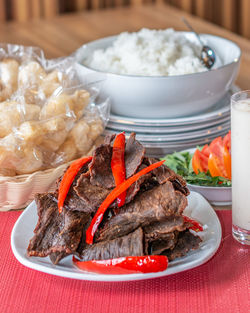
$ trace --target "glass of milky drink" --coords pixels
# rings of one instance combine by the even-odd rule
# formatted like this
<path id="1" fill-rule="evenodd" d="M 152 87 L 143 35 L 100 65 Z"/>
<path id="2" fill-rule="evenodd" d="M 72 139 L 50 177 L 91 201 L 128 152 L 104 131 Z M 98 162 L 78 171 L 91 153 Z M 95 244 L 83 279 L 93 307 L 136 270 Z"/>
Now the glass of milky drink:
<path id="1" fill-rule="evenodd" d="M 248 91 L 242 91 L 235 94 L 231 97 L 231 133 L 232 177 L 232 231 L 233 237 L 241 243 L 244 244 L 250 245 L 250 90 Z"/>

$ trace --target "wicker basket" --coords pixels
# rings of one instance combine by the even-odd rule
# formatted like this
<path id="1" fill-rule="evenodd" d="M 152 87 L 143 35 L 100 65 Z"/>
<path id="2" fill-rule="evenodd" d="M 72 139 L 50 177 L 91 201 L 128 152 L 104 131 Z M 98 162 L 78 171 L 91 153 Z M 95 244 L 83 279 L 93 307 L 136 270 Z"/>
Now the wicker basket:
<path id="1" fill-rule="evenodd" d="M 40 193 L 52 190 L 58 177 L 62 174 L 64 170 L 68 165 L 68 163 L 59 166 L 59 167 L 42 171 L 40 171 L 27 175 L 22 175 L 11 177 L 0 177 L 0 211 L 16 210 L 24 208 L 34 199 L 34 195 L 39 192 Z"/>

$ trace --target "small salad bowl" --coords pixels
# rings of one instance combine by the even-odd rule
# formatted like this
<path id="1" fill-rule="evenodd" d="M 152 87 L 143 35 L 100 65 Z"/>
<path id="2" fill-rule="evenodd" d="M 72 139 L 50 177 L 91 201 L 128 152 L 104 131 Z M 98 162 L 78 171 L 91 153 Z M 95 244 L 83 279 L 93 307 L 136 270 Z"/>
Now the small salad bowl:
<path id="1" fill-rule="evenodd" d="M 209 201 L 212 205 L 219 206 L 226 206 L 231 205 L 232 201 L 232 190 L 231 186 L 217 186 L 215 185 L 211 186 L 207 186 L 189 183 L 187 183 L 187 185 L 190 191 L 198 192 L 199 193 Z M 177 170 L 177 167 L 183 166 L 181 165 L 177 165 L 178 161 L 174 161 L 179 159 L 179 161 L 189 171 L 192 167 L 192 161 L 191 163 L 192 158 L 191 156 L 195 152 L 196 148 L 192 148 L 184 151 L 177 152 L 171 155 L 168 156 L 172 156 L 177 159 L 170 161 L 169 159 L 167 165 L 178 173 L 178 174 L 183 175 L 182 173 Z M 187 152 L 189 156 L 187 158 L 182 154 L 186 154 Z M 182 156 L 179 155 L 181 154 Z"/>
<path id="2" fill-rule="evenodd" d="M 232 188 L 230 187 L 222 187 L 202 186 L 190 184 L 187 184 L 188 187 L 190 191 L 194 191 L 199 193 L 207 199 L 212 205 L 219 206 L 224 206 L 231 205 L 232 201 Z"/>

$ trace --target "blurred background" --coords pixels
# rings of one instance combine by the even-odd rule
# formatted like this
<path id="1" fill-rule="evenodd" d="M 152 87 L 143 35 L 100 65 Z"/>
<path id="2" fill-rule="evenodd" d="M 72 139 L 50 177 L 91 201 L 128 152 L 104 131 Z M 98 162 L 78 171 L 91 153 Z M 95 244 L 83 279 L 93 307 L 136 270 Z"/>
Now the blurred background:
<path id="1" fill-rule="evenodd" d="M 116 8 L 120 6 L 128 6 L 147 5 L 147 3 L 155 3 L 159 2 L 166 3 L 192 14 L 216 24 L 241 35 L 247 38 L 250 38 L 250 21 L 249 17 L 250 9 L 250 0 L 0 0 L 0 21 L 2 22 L 14 20 L 21 21 L 26 21 L 31 19 L 48 18 L 60 14 L 66 14 L 72 12 L 86 10 L 101 10 L 112 7 Z"/>

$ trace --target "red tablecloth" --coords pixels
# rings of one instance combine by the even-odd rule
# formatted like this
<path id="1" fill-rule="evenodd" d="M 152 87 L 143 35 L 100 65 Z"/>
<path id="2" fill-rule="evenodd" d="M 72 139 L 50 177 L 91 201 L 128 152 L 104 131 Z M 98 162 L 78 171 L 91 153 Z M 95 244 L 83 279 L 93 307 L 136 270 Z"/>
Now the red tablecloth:
<path id="1" fill-rule="evenodd" d="M 133 282 L 109 283 L 80 281 L 53 276 L 26 268 L 15 259 L 12 253 L 10 245 L 10 236 L 12 228 L 21 212 L 8 212 L 0 213 L 0 313 L 51 313 L 62 313 L 66 312 L 75 313 L 81 312 L 92 313 L 98 312 L 107 313 L 155 313 L 159 312 L 178 313 L 204 313 L 208 312 L 245 313 L 250 311 L 250 249 L 239 244 L 232 239 L 231 232 L 231 211 L 217 211 L 223 228 L 223 240 L 218 252 L 209 262 L 195 269 L 163 278 Z"/>

